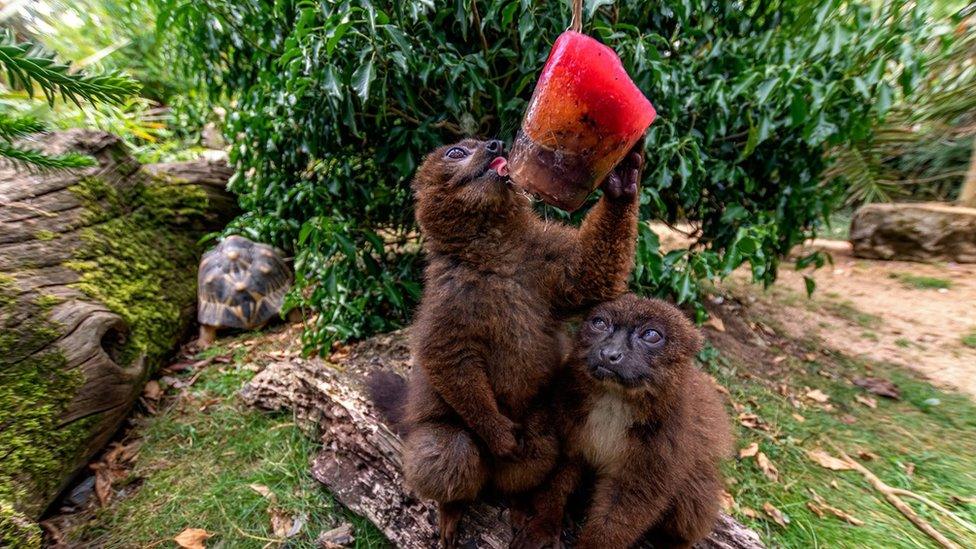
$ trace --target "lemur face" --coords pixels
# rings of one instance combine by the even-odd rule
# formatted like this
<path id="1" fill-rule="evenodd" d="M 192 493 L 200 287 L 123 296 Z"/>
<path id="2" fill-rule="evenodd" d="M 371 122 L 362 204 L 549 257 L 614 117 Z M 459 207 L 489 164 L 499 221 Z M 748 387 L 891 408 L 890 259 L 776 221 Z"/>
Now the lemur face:
<path id="1" fill-rule="evenodd" d="M 629 389 L 652 388 L 665 384 L 674 371 L 691 359 L 700 347 L 700 335 L 688 319 L 675 307 L 663 301 L 652 299 L 645 299 L 629 294 L 617 299 L 597 306 L 582 325 L 578 335 L 577 352 L 586 374 L 597 381 Z"/>
<path id="2" fill-rule="evenodd" d="M 466 139 L 457 143 L 441 147 L 428 154 L 415 176 L 413 183 L 416 200 L 416 217 L 422 231 L 429 242 L 471 245 L 486 237 L 491 237 L 494 230 L 510 224 L 509 218 L 527 211 L 531 206 L 524 197 L 512 189 L 507 176 L 508 171 L 503 142 L 495 140 L 485 141 Z"/>
<path id="3" fill-rule="evenodd" d="M 448 196 L 460 199 L 471 205 L 479 203 L 490 202 L 501 195 L 510 193 L 508 178 L 508 168 L 504 143 L 498 140 L 481 141 L 473 139 L 465 139 L 457 143 L 441 147 L 435 150 L 426 157 L 418 172 L 414 185 L 418 193 L 433 191 L 446 199 Z"/>

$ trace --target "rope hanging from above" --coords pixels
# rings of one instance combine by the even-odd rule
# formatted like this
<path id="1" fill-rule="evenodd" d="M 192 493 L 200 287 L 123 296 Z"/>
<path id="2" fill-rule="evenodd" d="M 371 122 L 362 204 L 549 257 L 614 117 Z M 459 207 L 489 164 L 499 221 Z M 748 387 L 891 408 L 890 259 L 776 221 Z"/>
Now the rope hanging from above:
<path id="1" fill-rule="evenodd" d="M 583 0 L 572 0 L 572 17 L 570 25 L 567 30 L 571 30 L 575 32 L 582 32 L 582 14 Z"/>

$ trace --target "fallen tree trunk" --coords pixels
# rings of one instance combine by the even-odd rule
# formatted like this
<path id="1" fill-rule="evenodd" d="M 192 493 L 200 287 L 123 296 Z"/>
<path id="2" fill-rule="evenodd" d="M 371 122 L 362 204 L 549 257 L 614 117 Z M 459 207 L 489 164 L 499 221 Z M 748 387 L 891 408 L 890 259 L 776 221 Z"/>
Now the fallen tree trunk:
<path id="1" fill-rule="evenodd" d="M 151 370 L 176 345 L 190 323 L 195 302 L 195 274 L 200 251 L 197 241 L 206 232 L 221 228 L 237 209 L 225 188 L 232 171 L 224 162 L 199 161 L 142 167 L 128 155 L 118 138 L 102 132 L 75 130 L 44 135 L 37 148 L 49 153 L 80 152 L 94 157 L 99 165 L 79 171 L 29 172 L 4 165 L 0 171 L 0 458 L 0 547 L 9 541 L 6 535 L 40 516 L 69 479 L 110 439 L 138 397 Z"/>
<path id="2" fill-rule="evenodd" d="M 397 547 L 434 547 L 437 539 L 436 511 L 433 503 L 419 500 L 404 490 L 401 472 L 401 443 L 398 437 L 381 422 L 365 394 L 364 381 L 372 370 L 391 370 L 404 374 L 409 368 L 409 358 L 403 331 L 368 340 L 356 346 L 348 356 L 331 365 L 317 359 L 294 359 L 270 364 L 241 390 L 241 397 L 246 403 L 268 410 L 291 410 L 303 428 L 321 437 L 323 447 L 312 460 L 312 475 L 326 486 L 343 505 L 372 521 Z M 511 537 L 505 508 L 493 503 L 483 502 L 471 507 L 465 516 L 459 538 L 464 547 L 507 548 Z M 712 534 L 696 546 L 700 548 L 742 549 L 763 547 L 758 535 L 723 513 Z"/>

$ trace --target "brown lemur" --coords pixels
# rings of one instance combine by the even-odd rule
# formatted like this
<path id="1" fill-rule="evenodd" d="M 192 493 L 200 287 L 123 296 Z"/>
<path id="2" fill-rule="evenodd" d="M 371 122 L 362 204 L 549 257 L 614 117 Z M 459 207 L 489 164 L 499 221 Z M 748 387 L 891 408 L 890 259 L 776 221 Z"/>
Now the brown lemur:
<path id="1" fill-rule="evenodd" d="M 549 385 L 569 349 L 564 323 L 594 304 L 623 294 L 633 265 L 637 227 L 637 193 L 643 161 L 643 141 L 639 142 L 602 185 L 603 196 L 588 213 L 579 228 L 541 219 L 525 195 L 514 189 L 508 179 L 503 142 L 467 139 L 434 150 L 425 158 L 414 179 L 416 211 L 427 259 L 423 296 L 410 329 L 413 364 L 409 382 L 392 375 L 376 375 L 369 384 L 378 406 L 405 436 L 403 464 L 407 486 L 421 497 L 438 502 L 441 543 L 453 547 L 463 507 L 486 489 L 504 495 L 521 494 L 539 485 L 554 465 L 559 451 L 540 392 Z"/>
<path id="2" fill-rule="evenodd" d="M 595 307 L 578 331 L 576 344 L 557 380 L 554 403 L 564 456 L 546 484 L 534 495 L 536 514 L 520 526 L 511 547 L 521 548 L 559 547 L 565 504 L 586 471 L 596 477 L 577 547 L 583 549 L 626 548 L 645 538 L 656 547 L 689 547 L 710 533 L 717 516 L 723 483 L 718 464 L 731 450 L 730 422 L 717 391 L 708 377 L 696 368 L 693 359 L 701 345 L 701 335 L 681 311 L 666 302 L 627 295 Z"/>

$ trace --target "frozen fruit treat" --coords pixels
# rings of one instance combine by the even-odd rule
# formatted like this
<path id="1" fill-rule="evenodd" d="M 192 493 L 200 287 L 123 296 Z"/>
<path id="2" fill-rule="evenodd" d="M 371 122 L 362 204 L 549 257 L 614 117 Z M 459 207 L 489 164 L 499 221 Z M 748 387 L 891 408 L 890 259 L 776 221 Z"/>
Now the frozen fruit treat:
<path id="1" fill-rule="evenodd" d="M 575 210 L 624 157 L 653 121 L 656 114 L 652 105 L 629 77 L 615 51 L 594 39 L 574 31 L 566 31 L 558 37 L 540 76 L 509 157 L 510 177 L 516 184 L 553 205 L 569 211 Z"/>

